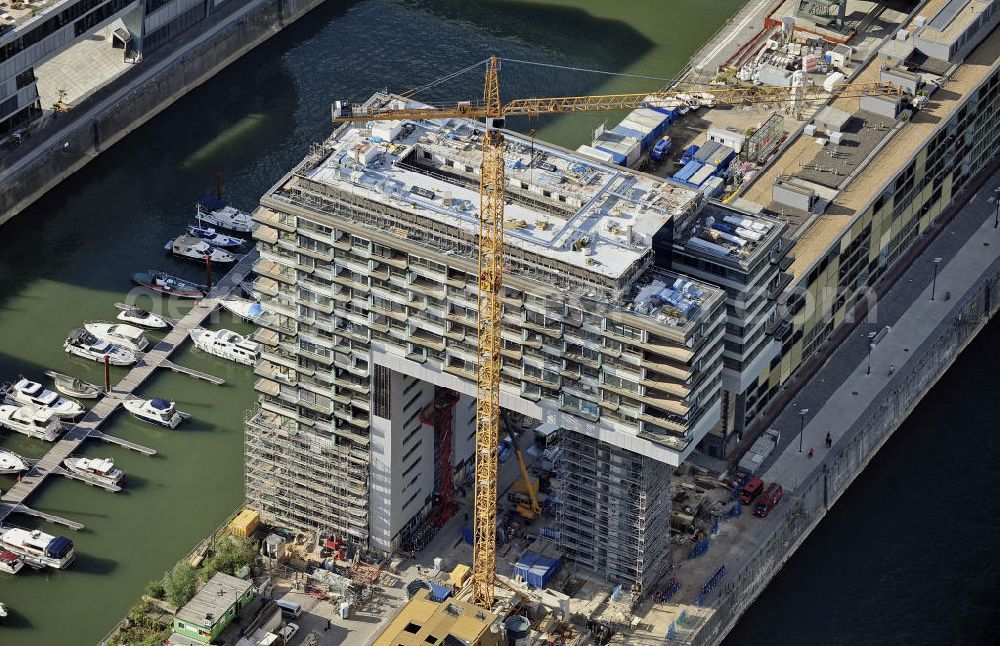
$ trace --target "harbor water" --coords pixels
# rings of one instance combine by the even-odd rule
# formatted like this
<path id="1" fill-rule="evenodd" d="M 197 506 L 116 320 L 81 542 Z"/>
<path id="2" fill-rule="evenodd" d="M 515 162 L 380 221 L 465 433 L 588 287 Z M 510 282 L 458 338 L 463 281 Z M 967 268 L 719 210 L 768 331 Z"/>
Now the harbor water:
<path id="1" fill-rule="evenodd" d="M 65 355 L 61 346 L 69 330 L 87 320 L 112 320 L 128 289 L 128 274 L 156 267 L 203 282 L 202 269 L 167 257 L 162 246 L 189 222 L 197 196 L 215 191 L 216 173 L 223 172 L 225 197 L 250 209 L 261 194 L 330 131 L 329 104 L 336 99 L 361 100 L 381 88 L 403 89 L 421 85 L 494 54 L 510 58 L 663 77 L 678 73 L 694 50 L 736 10 L 740 0 L 633 0 L 625 5 L 608 0 L 485 0 L 473 3 L 456 0 L 332 0 L 240 60 L 110 149 L 0 229 L 0 382 L 22 374 L 42 381 L 46 368 L 73 374 L 98 384 L 103 380 L 101 366 Z M 103 429 L 159 451 L 150 458 L 91 440 L 82 454 L 111 457 L 129 475 L 124 493 L 114 494 L 55 476 L 28 503 L 33 507 L 86 524 L 79 533 L 15 515 L 11 522 L 69 536 L 76 543 L 77 561 L 69 570 L 0 575 L 0 598 L 11 612 L 0 626 L 0 644 L 82 645 L 95 643 L 117 622 L 150 579 L 161 575 L 242 502 L 242 419 L 254 400 L 251 370 L 193 351 L 188 344 L 175 361 L 226 378 L 226 385 L 217 387 L 163 370 L 141 392 L 174 400 L 194 418 L 174 432 L 143 424 L 120 412 Z M 663 83 L 504 63 L 502 83 L 504 97 L 656 89 Z M 514 125 L 571 147 L 589 142 L 589 131 L 605 117 L 583 116 Z M 417 95 L 428 100 L 472 98 L 482 91 L 478 72 Z M 14 434 L 0 433 L 0 446 L 35 458 L 51 445 Z M 223 316 L 212 325 L 249 333 L 251 327 Z M 0 476 L 3 491 L 15 484 L 12 476 Z M 126 373 L 115 368 L 114 380 Z"/>

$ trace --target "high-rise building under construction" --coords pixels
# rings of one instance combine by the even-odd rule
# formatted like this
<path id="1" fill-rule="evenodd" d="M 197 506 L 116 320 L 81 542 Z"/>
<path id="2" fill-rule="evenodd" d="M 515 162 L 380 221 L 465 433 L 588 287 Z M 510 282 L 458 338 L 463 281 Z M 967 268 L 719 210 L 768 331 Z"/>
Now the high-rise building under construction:
<path id="1" fill-rule="evenodd" d="M 246 419 L 246 482 L 248 503 L 276 522 L 323 535 L 332 533 L 365 548 L 387 552 L 399 548 L 403 531 L 437 502 L 442 435 L 421 414 L 445 388 L 459 395 L 451 398 L 447 459 L 458 472 L 472 462 L 475 430 L 478 175 L 480 124 L 458 120 L 379 122 L 342 126 L 267 192 L 255 214 L 260 256 L 255 286 L 269 315 L 257 337 L 263 354 L 256 368 L 259 405 Z M 672 471 L 720 421 L 726 303 L 723 290 L 669 270 L 674 221 L 697 216 L 705 198 L 695 190 L 508 133 L 502 408 L 559 428 L 563 443 L 554 484 L 560 503 L 557 519 L 561 545 L 566 554 L 610 581 L 647 584 L 667 569 Z M 401 102 L 399 97 L 376 95 L 370 102 Z"/>

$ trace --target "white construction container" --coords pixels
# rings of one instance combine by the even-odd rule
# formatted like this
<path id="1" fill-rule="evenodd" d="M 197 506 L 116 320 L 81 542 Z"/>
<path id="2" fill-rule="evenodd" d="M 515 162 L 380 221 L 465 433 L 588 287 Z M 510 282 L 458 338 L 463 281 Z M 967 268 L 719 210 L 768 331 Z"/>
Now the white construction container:
<path id="1" fill-rule="evenodd" d="M 371 127 L 372 137 L 380 139 L 386 142 L 392 142 L 401 131 L 402 127 L 401 122 L 397 121 L 379 121 L 373 123 Z"/>
<path id="2" fill-rule="evenodd" d="M 581 145 L 576 150 L 576 152 L 582 155 L 601 162 L 612 164 L 614 163 L 613 157 L 609 152 L 603 151 L 587 145 Z"/>
<path id="3" fill-rule="evenodd" d="M 832 92 L 835 86 L 843 84 L 846 78 L 844 74 L 840 72 L 833 72 L 826 77 L 823 84 L 824 89 L 828 92 Z"/>

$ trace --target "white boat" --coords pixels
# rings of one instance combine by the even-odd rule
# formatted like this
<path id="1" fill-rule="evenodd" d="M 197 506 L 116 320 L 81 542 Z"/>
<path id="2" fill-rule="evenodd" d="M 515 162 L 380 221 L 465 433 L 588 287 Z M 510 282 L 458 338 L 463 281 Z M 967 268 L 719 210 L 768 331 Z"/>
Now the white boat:
<path id="1" fill-rule="evenodd" d="M 0 553 L 0 571 L 10 574 L 16 574 L 24 567 L 24 561 L 20 556 L 8 550 L 2 550 Z"/>
<path id="2" fill-rule="evenodd" d="M 69 457 L 63 460 L 63 466 L 71 472 L 84 476 L 91 480 L 96 480 L 107 486 L 114 487 L 119 487 L 125 482 L 125 475 L 123 471 L 115 467 L 112 459 L 108 458 Z"/>
<path id="3" fill-rule="evenodd" d="M 166 243 L 165 249 L 177 256 L 202 262 L 209 258 L 213 263 L 224 264 L 236 262 L 236 256 L 224 250 L 211 246 L 203 239 L 188 235 L 183 235 Z"/>
<path id="4" fill-rule="evenodd" d="M 28 470 L 29 466 L 25 459 L 17 453 L 6 450 L 0 450 L 0 474 L 14 474 L 23 472 Z"/>
<path id="5" fill-rule="evenodd" d="M 98 338 L 89 332 L 81 328 L 74 328 L 64 343 L 64 348 L 67 353 L 100 362 L 107 356 L 111 365 L 124 366 L 134 364 L 137 359 L 133 353 L 109 342 Z"/>
<path id="6" fill-rule="evenodd" d="M 46 389 L 39 383 L 21 377 L 15 384 L 6 386 L 6 399 L 7 403 L 19 405 L 28 404 L 51 410 L 57 416 L 64 419 L 72 419 L 84 413 L 86 409 L 77 402 L 60 396 L 55 392 Z"/>
<path id="7" fill-rule="evenodd" d="M 153 329 L 166 329 L 169 325 L 163 318 L 139 307 L 129 306 L 125 304 L 115 304 L 121 310 L 117 316 L 117 320 L 127 323 Z"/>
<path id="8" fill-rule="evenodd" d="M 53 379 L 56 390 L 61 393 L 70 397 L 81 399 L 96 399 L 102 392 L 101 388 L 95 385 L 75 377 L 54 371 L 49 370 L 44 373 Z"/>
<path id="9" fill-rule="evenodd" d="M 29 565 L 35 564 L 60 569 L 64 569 L 70 565 L 75 557 L 73 542 L 68 538 L 61 536 L 53 536 L 37 530 L 30 530 L 14 527 L 2 527 L 0 531 L 0 547 L 20 556 Z"/>
<path id="10" fill-rule="evenodd" d="M 202 328 L 195 328 L 188 333 L 196 347 L 210 354 L 246 365 L 253 365 L 259 356 L 259 344 L 248 340 L 242 336 L 229 330 L 223 329 L 216 331 L 207 330 Z"/>
<path id="11" fill-rule="evenodd" d="M 200 199 L 196 206 L 196 217 L 200 223 L 204 223 L 227 230 L 238 232 L 248 233 L 253 230 L 253 220 L 249 214 L 228 204 L 223 200 L 207 196 Z"/>
<path id="12" fill-rule="evenodd" d="M 0 405 L 0 427 L 17 432 L 39 439 L 52 442 L 58 438 L 63 429 L 60 419 L 51 409 L 37 407 L 33 405 L 18 406 L 14 405 Z"/>
<path id="13" fill-rule="evenodd" d="M 136 326 L 124 323 L 92 322 L 86 322 L 83 327 L 96 337 L 135 353 L 142 352 L 150 345 L 142 329 Z"/>
<path id="14" fill-rule="evenodd" d="M 188 225 L 188 234 L 204 240 L 214 247 L 221 247 L 225 248 L 232 247 L 237 247 L 245 242 L 245 239 L 222 234 L 210 227 L 202 227 L 200 223 L 197 225 Z"/>
<path id="15" fill-rule="evenodd" d="M 174 402 L 158 398 L 151 399 L 128 399 L 123 402 L 123 406 L 138 419 L 150 422 L 173 429 L 177 427 L 182 421 L 190 417 L 190 415 L 177 410 Z"/>
<path id="16" fill-rule="evenodd" d="M 254 323 L 260 319 L 264 313 L 263 307 L 259 303 L 249 300 L 236 297 L 229 297 L 220 302 L 221 307 L 241 318 L 249 322 Z"/>

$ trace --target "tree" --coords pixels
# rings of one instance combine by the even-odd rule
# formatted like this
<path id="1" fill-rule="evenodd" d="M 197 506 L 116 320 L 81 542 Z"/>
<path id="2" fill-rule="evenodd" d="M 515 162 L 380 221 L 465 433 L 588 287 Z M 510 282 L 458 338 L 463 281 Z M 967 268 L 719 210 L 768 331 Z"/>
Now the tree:
<path id="1" fill-rule="evenodd" d="M 193 567 L 187 561 L 182 561 L 175 566 L 167 576 L 164 582 L 164 586 L 167 599 L 170 603 L 179 608 L 185 604 L 195 595 L 198 585 L 198 576 Z"/>
<path id="2" fill-rule="evenodd" d="M 227 535 L 217 537 L 212 547 L 212 554 L 204 561 L 204 577 L 209 578 L 216 572 L 222 572 L 233 575 L 244 566 L 252 566 L 255 561 L 257 553 L 255 544 L 248 539 L 232 537 Z"/>
<path id="3" fill-rule="evenodd" d="M 164 581 L 161 579 L 154 579 L 147 583 L 144 590 L 144 594 L 150 597 L 161 600 L 164 599 L 166 592 L 165 593 Z"/>

